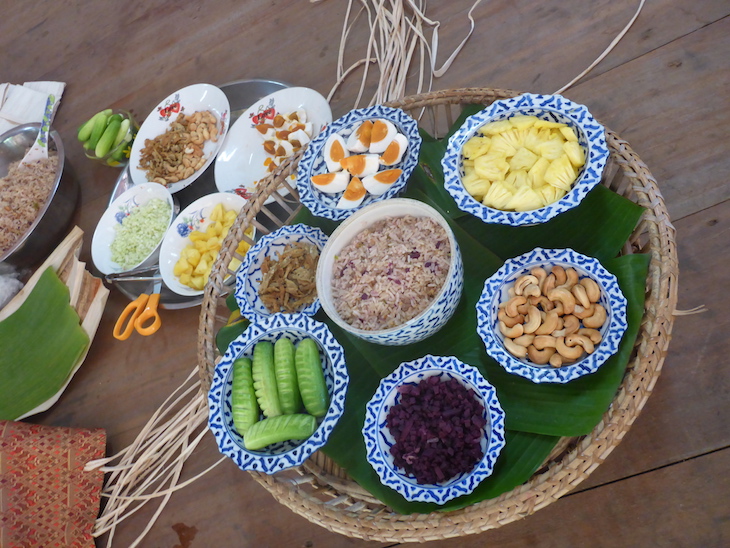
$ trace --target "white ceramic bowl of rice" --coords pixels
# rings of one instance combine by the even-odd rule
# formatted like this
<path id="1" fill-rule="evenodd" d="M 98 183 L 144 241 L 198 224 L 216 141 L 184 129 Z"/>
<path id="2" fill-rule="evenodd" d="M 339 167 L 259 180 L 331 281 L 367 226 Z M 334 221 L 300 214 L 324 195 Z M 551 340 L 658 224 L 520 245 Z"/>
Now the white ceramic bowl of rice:
<path id="1" fill-rule="evenodd" d="M 386 345 L 407 345 L 424 339 L 436 333 L 452 316 L 459 302 L 463 287 L 463 265 L 458 244 L 446 220 L 432 207 L 419 201 L 405 198 L 394 198 L 367 206 L 347 219 L 333 232 L 320 256 L 317 272 L 317 290 L 323 310 L 341 328 L 366 341 Z"/>
<path id="2" fill-rule="evenodd" d="M 157 263 L 163 238 L 173 219 L 174 207 L 172 196 L 164 186 L 156 183 L 146 183 L 134 186 L 123 193 L 110 204 L 98 223 L 92 240 L 91 253 L 94 264 L 101 273 L 106 275 L 146 267 L 150 267 Z"/>

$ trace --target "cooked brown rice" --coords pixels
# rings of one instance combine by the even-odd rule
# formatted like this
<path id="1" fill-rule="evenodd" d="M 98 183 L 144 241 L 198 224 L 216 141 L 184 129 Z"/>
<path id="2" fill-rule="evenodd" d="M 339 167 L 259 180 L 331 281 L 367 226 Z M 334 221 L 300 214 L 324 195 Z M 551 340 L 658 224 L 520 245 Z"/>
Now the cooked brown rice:
<path id="1" fill-rule="evenodd" d="M 451 250 L 448 237 L 443 227 L 435 221 L 427 217 L 402 216 L 383 219 L 358 234 L 341 251 L 333 263 L 333 283 L 332 293 L 334 305 L 341 318 L 353 327 L 369 331 L 388 329 L 401 325 L 424 311 L 439 292 L 445 281 L 450 267 Z"/>
<path id="2" fill-rule="evenodd" d="M 19 166 L 20 160 L 11 164 L 7 175 L 0 180 L 0 256 L 14 245 L 17 240 L 23 236 L 35 220 L 39 212 L 44 206 L 54 186 L 56 175 L 57 157 L 53 154 L 47 159 L 39 160 L 23 166 Z"/>

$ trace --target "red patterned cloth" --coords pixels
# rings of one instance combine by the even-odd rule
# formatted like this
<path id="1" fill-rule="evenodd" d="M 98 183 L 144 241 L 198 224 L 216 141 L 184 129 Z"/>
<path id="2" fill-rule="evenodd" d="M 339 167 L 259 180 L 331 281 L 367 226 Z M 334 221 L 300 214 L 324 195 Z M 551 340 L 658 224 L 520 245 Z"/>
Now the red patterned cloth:
<path id="1" fill-rule="evenodd" d="M 94 547 L 92 529 L 99 512 L 103 473 L 99 471 L 85 472 L 84 467 L 87 461 L 105 457 L 106 434 L 103 429 L 84 429 L 42 426 L 22 422 L 0 421 L 0 548 L 13 548 Z"/>

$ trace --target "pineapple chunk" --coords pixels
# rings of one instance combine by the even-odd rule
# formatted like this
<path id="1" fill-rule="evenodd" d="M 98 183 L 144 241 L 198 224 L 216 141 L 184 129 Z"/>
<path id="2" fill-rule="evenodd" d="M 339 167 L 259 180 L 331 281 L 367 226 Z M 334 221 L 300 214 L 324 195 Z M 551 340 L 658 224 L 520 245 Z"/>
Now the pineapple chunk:
<path id="1" fill-rule="evenodd" d="M 524 147 L 520 147 L 512 158 L 508 162 L 512 170 L 529 170 L 535 164 L 539 157 L 528 149 Z"/>
<path id="2" fill-rule="evenodd" d="M 517 114 L 512 116 L 509 120 L 512 126 L 518 129 L 526 129 L 531 127 L 539 120 L 536 116 L 530 115 L 525 115 Z"/>
<path id="3" fill-rule="evenodd" d="M 511 185 L 513 192 L 517 191 L 522 187 L 527 187 L 531 188 L 527 175 L 527 171 L 523 169 L 515 170 L 509 172 L 505 178 L 505 182 Z"/>
<path id="4" fill-rule="evenodd" d="M 464 186 L 468 193 L 476 200 L 481 201 L 488 191 L 491 184 L 489 180 L 478 178 L 476 178 L 468 182 L 464 181 Z"/>
<path id="5" fill-rule="evenodd" d="M 543 206 L 543 202 L 542 195 L 526 185 L 518 190 L 507 204 L 507 209 L 511 209 L 517 211 L 527 211 L 537 209 Z"/>
<path id="6" fill-rule="evenodd" d="M 534 127 L 538 128 L 557 129 L 567 126 L 564 124 L 559 122 L 555 122 L 539 119 L 534 123 Z"/>
<path id="7" fill-rule="evenodd" d="M 563 148 L 565 153 L 568 157 L 571 163 L 574 167 L 578 168 L 582 167 L 585 163 L 585 154 L 582 148 L 577 141 L 568 141 L 564 143 Z"/>
<path id="8" fill-rule="evenodd" d="M 562 139 L 552 138 L 546 141 L 545 141 L 538 146 L 539 155 L 551 161 L 557 160 L 564 155 L 563 144 Z"/>
<path id="9" fill-rule="evenodd" d="M 577 136 L 575 132 L 572 127 L 566 126 L 558 129 L 560 132 L 567 141 L 573 141 L 577 142 L 578 140 Z"/>
<path id="10" fill-rule="evenodd" d="M 494 181 L 504 180 L 505 176 L 509 169 L 509 163 L 504 159 L 486 156 L 475 159 L 475 171 L 479 176 L 481 178 Z"/>
<path id="11" fill-rule="evenodd" d="M 173 268 L 173 274 L 178 277 L 185 272 L 191 267 L 189 263 L 185 258 L 181 258 L 181 259 L 177 261 Z"/>
<path id="12" fill-rule="evenodd" d="M 566 191 L 569 191 L 577 176 L 576 172 L 567 155 L 564 154 L 557 159 L 552 161 L 545 173 L 544 179 L 548 184 Z"/>
<path id="13" fill-rule="evenodd" d="M 462 150 L 463 154 L 466 159 L 472 159 L 487 153 L 490 147 L 491 140 L 489 137 L 475 136 L 467 141 L 464 145 Z"/>
<path id="14" fill-rule="evenodd" d="M 478 131 L 483 135 L 491 136 L 499 134 L 511 128 L 512 126 L 509 120 L 498 121 L 490 122 L 481 127 Z"/>
<path id="15" fill-rule="evenodd" d="M 545 173 L 550 165 L 550 161 L 541 156 L 528 172 L 527 176 L 531 186 L 533 189 L 537 189 L 546 184 L 544 178 Z"/>
<path id="16" fill-rule="evenodd" d="M 503 182 L 493 182 L 490 187 L 482 202 L 486 206 L 496 209 L 504 210 L 512 197 L 512 192 L 506 188 Z"/>
<path id="17" fill-rule="evenodd" d="M 537 191 L 542 196 L 543 202 L 546 206 L 559 200 L 566 194 L 566 191 L 548 184 L 546 184 Z"/>
<path id="18" fill-rule="evenodd" d="M 523 146 L 524 135 L 524 131 L 516 129 L 512 129 L 505 131 L 498 136 L 501 138 L 508 144 L 516 151 Z"/>
<path id="19" fill-rule="evenodd" d="M 517 151 L 514 145 L 506 138 L 504 134 L 498 134 L 500 135 L 495 135 L 492 139 L 490 150 L 490 153 L 500 154 L 506 157 L 510 157 L 514 155 Z"/>

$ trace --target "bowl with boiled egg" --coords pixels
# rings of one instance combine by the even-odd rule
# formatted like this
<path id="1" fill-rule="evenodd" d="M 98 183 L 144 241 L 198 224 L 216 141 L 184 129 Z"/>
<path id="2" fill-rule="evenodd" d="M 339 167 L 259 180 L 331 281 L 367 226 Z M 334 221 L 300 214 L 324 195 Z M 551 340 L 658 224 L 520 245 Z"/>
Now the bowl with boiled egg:
<path id="1" fill-rule="evenodd" d="M 397 196 L 404 189 L 408 179 L 417 164 L 422 140 L 419 133 L 417 122 L 403 110 L 379 105 L 353 110 L 333 122 L 309 144 L 298 165 L 297 186 L 301 202 L 315 215 L 334 220 L 343 220 L 356 211 L 372 203 Z"/>
<path id="2" fill-rule="evenodd" d="M 609 154 L 603 126 L 595 120 L 586 107 L 558 95 L 523 94 L 512 98 L 496 101 L 478 113 L 468 118 L 449 140 L 447 150 L 442 160 L 446 188 L 460 209 L 490 223 L 519 226 L 543 223 L 579 205 L 583 199 L 600 181 Z"/>

